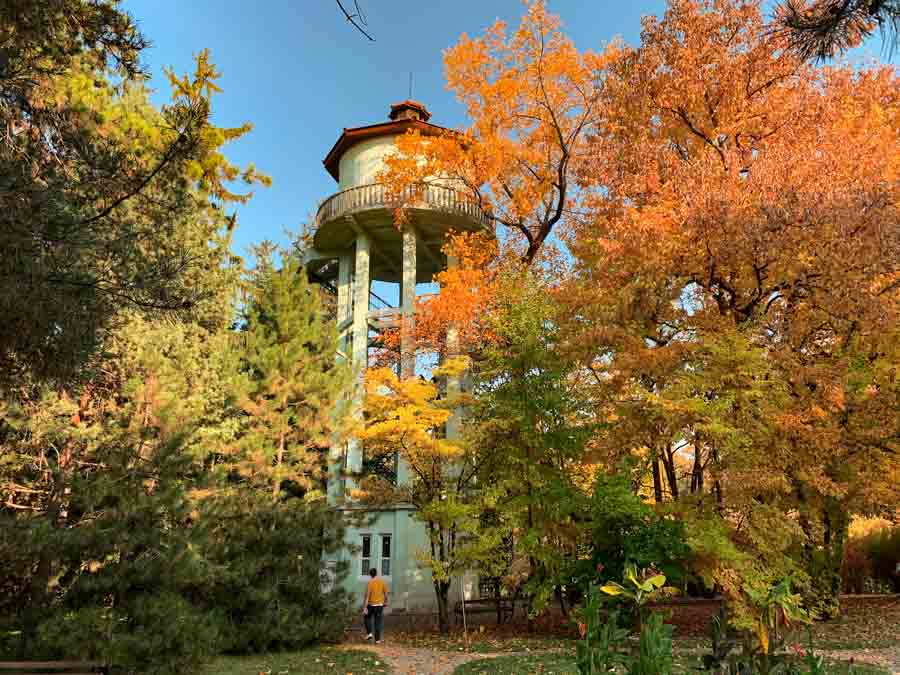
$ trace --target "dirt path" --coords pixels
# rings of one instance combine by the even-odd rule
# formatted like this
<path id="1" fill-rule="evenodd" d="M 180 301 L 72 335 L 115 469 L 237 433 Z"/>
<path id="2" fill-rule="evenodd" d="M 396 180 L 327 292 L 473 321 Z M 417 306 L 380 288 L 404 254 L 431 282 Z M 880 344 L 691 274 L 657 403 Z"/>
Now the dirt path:
<path id="1" fill-rule="evenodd" d="M 385 644 L 381 645 L 361 644 L 353 644 L 352 649 L 363 649 L 377 654 L 393 668 L 395 675 L 451 675 L 457 666 L 471 661 L 510 655 L 510 653 L 478 653 L 448 652 L 434 649 L 416 648 L 399 645 Z"/>
<path id="2" fill-rule="evenodd" d="M 513 655 L 517 652 L 489 653 L 475 653 L 453 652 L 427 648 L 419 648 L 388 644 L 383 645 L 355 644 L 351 648 L 366 650 L 376 654 L 393 668 L 395 675 L 451 675 L 457 666 L 471 661 Z M 825 650 L 816 652 L 826 657 L 884 668 L 895 675 L 900 675 L 900 646 L 891 648 L 856 650 Z"/>

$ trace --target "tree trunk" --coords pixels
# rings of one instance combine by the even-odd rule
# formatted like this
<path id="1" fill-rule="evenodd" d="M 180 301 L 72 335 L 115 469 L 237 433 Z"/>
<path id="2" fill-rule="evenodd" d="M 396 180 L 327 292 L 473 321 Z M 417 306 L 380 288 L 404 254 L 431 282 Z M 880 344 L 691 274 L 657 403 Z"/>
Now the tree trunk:
<path id="1" fill-rule="evenodd" d="M 448 604 L 449 606 L 449 594 L 450 582 L 438 581 L 433 583 L 435 591 L 438 607 L 438 624 L 439 630 L 442 635 L 448 635 L 450 630 Z"/>
<path id="2" fill-rule="evenodd" d="M 825 501 L 823 512 L 824 535 L 823 544 L 824 564 L 818 579 L 813 580 L 819 587 L 819 618 L 826 619 L 837 618 L 840 614 L 841 571 L 844 557 L 844 549 L 849 526 L 849 516 L 838 500 L 833 497 L 827 497 Z"/>
<path id="3" fill-rule="evenodd" d="M 652 474 L 655 503 L 662 503 L 663 497 L 661 479 L 659 464 L 659 459 L 655 456 L 651 459 L 652 467 Z"/>
<path id="4" fill-rule="evenodd" d="M 671 495 L 673 500 L 677 500 L 679 496 L 679 492 L 676 475 L 674 453 L 670 442 L 666 447 L 663 454 L 663 463 Z"/>
<path id="5" fill-rule="evenodd" d="M 569 614 L 567 604 L 565 598 L 565 594 L 560 586 L 556 586 L 555 591 L 560 607 L 561 612 L 564 619 L 569 620 Z"/>
<path id="6" fill-rule="evenodd" d="M 694 459 L 691 476 L 691 486 L 690 490 L 691 494 L 703 493 L 704 473 L 700 449 L 696 438 L 695 437 L 694 446 Z"/>

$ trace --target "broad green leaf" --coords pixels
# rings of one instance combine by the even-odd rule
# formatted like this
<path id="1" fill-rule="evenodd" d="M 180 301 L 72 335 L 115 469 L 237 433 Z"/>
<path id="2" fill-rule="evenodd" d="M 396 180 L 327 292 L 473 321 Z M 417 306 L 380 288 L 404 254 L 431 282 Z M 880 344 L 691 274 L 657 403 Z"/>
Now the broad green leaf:
<path id="1" fill-rule="evenodd" d="M 666 579 L 665 575 L 660 574 L 649 578 L 645 581 L 653 588 L 658 588 L 662 587 L 665 583 Z"/>

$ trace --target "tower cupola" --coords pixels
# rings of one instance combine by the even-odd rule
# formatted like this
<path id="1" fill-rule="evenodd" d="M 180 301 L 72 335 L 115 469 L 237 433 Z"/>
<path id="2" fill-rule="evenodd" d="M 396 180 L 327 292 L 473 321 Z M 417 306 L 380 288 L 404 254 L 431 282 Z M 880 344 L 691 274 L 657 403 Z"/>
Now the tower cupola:
<path id="1" fill-rule="evenodd" d="M 399 103 L 393 104 L 390 107 L 389 119 L 393 120 L 414 119 L 427 122 L 431 116 L 427 109 L 422 103 L 411 100 L 405 100 Z"/>

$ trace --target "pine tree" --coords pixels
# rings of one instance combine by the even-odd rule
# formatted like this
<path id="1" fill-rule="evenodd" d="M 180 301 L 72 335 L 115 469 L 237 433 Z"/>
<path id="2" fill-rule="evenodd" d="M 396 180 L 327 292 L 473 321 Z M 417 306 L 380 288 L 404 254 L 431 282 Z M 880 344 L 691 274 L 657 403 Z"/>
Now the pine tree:
<path id="1" fill-rule="evenodd" d="M 134 332 L 123 331 L 117 341 L 135 355 L 95 365 L 106 374 L 93 378 L 76 399 L 60 391 L 48 391 L 4 408 L 3 464 L 0 468 L 4 496 L 2 564 L 12 582 L 5 589 L 0 607 L 4 628 L 19 638 L 0 648 L 22 657 L 70 657 L 97 660 L 146 672 L 175 673 L 213 653 L 219 638 L 214 614 L 192 602 L 188 593 L 206 573 L 200 531 L 191 526 L 194 506 L 191 494 L 205 484 L 187 442 L 195 429 L 184 416 L 180 400 L 169 396 L 157 374 L 141 363 L 142 322 L 136 322 Z M 170 330 L 170 338 L 182 337 L 177 330 Z"/>
<path id="2" fill-rule="evenodd" d="M 269 183 L 250 166 L 243 170 L 225 160 L 220 147 L 250 131 L 250 124 L 223 129 L 211 124 L 212 95 L 219 92 L 217 72 L 206 51 L 198 53 L 194 74 L 181 76 L 168 72 L 173 101 L 159 108 L 152 106 L 141 76 L 140 54 L 148 42 L 115 0 L 60 0 L 48 3 L 26 0 L 0 3 L 0 125 L 5 131 L 0 149 L 0 314 L 0 386 L 17 384 L 28 374 L 59 383 L 75 377 L 109 335 L 122 309 L 180 317 L 202 315 L 204 302 L 221 291 L 208 273 L 228 266 L 227 232 L 233 224 L 221 207 L 232 201 L 245 202 L 250 195 L 230 192 L 231 182 Z"/>
<path id="3" fill-rule="evenodd" d="M 241 372 L 236 393 L 240 406 L 247 415 L 236 468 L 244 479 L 258 486 L 268 485 L 273 501 L 281 500 L 285 489 L 310 501 L 322 496 L 326 464 L 325 452 L 333 443 L 348 410 L 344 395 L 350 382 L 348 366 L 337 363 L 337 327 L 324 315 L 317 289 L 310 285 L 296 260 L 290 257 L 282 269 L 275 271 L 269 259 L 262 262 L 251 287 L 245 327 L 240 336 L 243 342 Z"/>
<path id="4" fill-rule="evenodd" d="M 220 479 L 202 509 L 203 526 L 209 532 L 208 559 L 219 571 L 205 590 L 211 606 L 225 612 L 224 644 L 229 651 L 256 652 L 279 648 L 297 648 L 326 637 L 335 638 L 342 630 L 346 598 L 336 583 L 329 590 L 323 582 L 324 559 L 343 545 L 344 529 L 342 515 L 324 500 L 327 449 L 345 429 L 349 368 L 336 360 L 337 336 L 334 324 L 323 311 L 317 289 L 307 282 L 305 272 L 291 256 L 280 270 L 274 267 L 271 247 L 263 245 L 249 291 L 242 330 L 235 335 L 239 371 L 231 384 L 233 404 L 241 413 L 235 441 L 219 449 Z"/>

